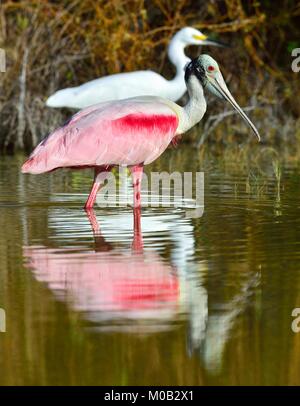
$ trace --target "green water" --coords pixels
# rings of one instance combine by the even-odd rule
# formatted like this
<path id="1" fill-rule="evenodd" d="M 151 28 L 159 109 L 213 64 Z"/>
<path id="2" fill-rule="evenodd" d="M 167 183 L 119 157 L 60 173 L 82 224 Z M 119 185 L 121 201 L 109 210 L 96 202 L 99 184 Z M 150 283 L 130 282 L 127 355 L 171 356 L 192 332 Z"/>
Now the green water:
<path id="1" fill-rule="evenodd" d="M 102 236 L 94 238 L 87 216 L 82 207 L 89 190 L 92 175 L 90 171 L 76 172 L 62 171 L 40 176 L 20 175 L 19 170 L 23 157 L 0 159 L 0 307 L 6 311 L 6 332 L 0 333 L 0 385 L 209 385 L 213 384 L 232 385 L 298 385 L 300 381 L 300 334 L 292 331 L 292 310 L 300 306 L 300 169 L 299 160 L 274 162 L 274 154 L 263 153 L 261 161 L 225 152 L 221 155 L 203 154 L 182 144 L 178 149 L 168 151 L 147 170 L 156 171 L 203 171 L 205 175 L 205 206 L 202 218 L 186 218 L 184 208 L 143 208 L 141 222 L 144 249 L 137 254 L 133 248 L 133 216 L 131 208 L 94 208 Z"/>

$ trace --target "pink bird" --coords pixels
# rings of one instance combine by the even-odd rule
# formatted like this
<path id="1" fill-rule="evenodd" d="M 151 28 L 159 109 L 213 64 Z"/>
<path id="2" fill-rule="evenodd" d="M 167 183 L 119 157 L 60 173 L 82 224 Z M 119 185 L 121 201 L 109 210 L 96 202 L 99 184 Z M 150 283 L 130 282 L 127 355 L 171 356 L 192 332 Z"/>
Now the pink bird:
<path id="1" fill-rule="evenodd" d="M 185 107 L 181 107 L 175 103 L 168 100 L 152 96 L 145 96 L 97 104 L 82 110 L 76 114 L 63 126 L 54 131 L 37 146 L 29 158 L 22 166 L 22 172 L 36 174 L 47 172 L 60 168 L 95 168 L 95 174 L 94 183 L 84 208 L 93 208 L 97 193 L 105 179 L 105 174 L 115 166 L 128 166 L 132 172 L 134 191 L 134 207 L 141 207 L 141 181 L 143 173 L 143 166 L 152 162 L 161 155 L 176 136 L 184 133 L 201 120 L 206 111 L 206 102 L 203 89 L 207 89 L 214 94 L 230 102 L 250 126 L 256 135 L 260 139 L 257 129 L 238 105 L 229 91 L 222 76 L 216 61 L 208 55 L 201 55 L 186 66 L 185 79 L 189 95 L 189 101 Z"/>

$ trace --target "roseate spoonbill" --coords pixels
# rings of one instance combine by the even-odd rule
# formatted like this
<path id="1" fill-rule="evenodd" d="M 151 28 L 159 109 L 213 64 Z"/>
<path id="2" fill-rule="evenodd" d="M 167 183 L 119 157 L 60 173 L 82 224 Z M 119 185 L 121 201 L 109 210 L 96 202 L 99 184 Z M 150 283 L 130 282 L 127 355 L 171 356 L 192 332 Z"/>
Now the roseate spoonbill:
<path id="1" fill-rule="evenodd" d="M 176 68 L 176 76 L 171 80 L 167 80 L 156 72 L 150 71 L 138 71 L 126 73 L 121 73 L 108 76 L 90 81 L 78 87 L 67 88 L 58 91 L 48 98 L 46 105 L 50 107 L 66 107 L 80 109 L 102 102 L 146 95 L 163 97 L 173 101 L 176 101 L 182 97 L 186 91 L 184 76 L 184 67 L 191 60 L 184 54 L 184 48 L 189 45 L 202 45 L 227 46 L 223 43 L 210 39 L 199 31 L 191 27 L 185 27 L 175 34 L 170 43 L 168 50 L 169 59 Z"/>
<path id="2" fill-rule="evenodd" d="M 259 133 L 254 125 L 242 110 L 229 92 L 216 61 L 208 55 L 202 55 L 186 65 L 185 78 L 190 99 L 184 108 L 166 99 L 150 96 L 146 96 L 97 104 L 81 111 L 74 115 L 64 126 L 59 128 L 43 140 L 35 149 L 29 158 L 22 166 L 22 173 L 28 173 L 37 174 L 64 167 L 75 168 L 82 168 L 91 167 L 95 168 L 95 179 L 89 196 L 84 208 L 93 207 L 99 187 L 103 184 L 106 174 L 113 166 L 120 165 L 128 166 L 132 172 L 134 191 L 134 207 L 139 207 L 141 203 L 140 199 L 141 183 L 143 172 L 143 166 L 152 162 L 161 155 L 176 136 L 184 133 L 201 120 L 206 110 L 206 102 L 203 89 L 207 89 L 216 95 L 228 101 L 246 121 L 260 140 Z"/>

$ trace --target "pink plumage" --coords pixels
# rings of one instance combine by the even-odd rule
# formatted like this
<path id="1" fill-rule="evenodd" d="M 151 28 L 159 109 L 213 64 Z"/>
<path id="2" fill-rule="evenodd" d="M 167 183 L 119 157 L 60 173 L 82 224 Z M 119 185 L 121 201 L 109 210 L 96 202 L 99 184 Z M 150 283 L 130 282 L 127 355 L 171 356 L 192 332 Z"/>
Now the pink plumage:
<path id="1" fill-rule="evenodd" d="M 95 168 L 95 178 L 91 192 L 85 206 L 89 208 L 93 206 L 99 189 L 103 183 L 104 178 L 100 176 L 101 172 L 109 171 L 114 165 L 126 165 L 130 167 L 133 175 L 135 192 L 134 201 L 136 207 L 140 207 L 140 188 L 143 171 L 143 165 L 151 163 L 163 153 L 175 136 L 178 125 L 178 117 L 174 110 L 162 99 L 142 97 L 118 101 L 114 101 L 95 105 L 82 110 L 76 114 L 63 126 L 59 128 L 45 138 L 35 149 L 22 167 L 22 172 L 36 174 L 51 171 L 58 168 L 82 168 L 91 167 Z"/>
<path id="2" fill-rule="evenodd" d="M 126 165 L 139 173 L 135 186 L 139 187 L 142 174 L 139 168 L 152 162 L 162 154 L 175 136 L 178 125 L 178 117 L 173 109 L 161 99 L 143 97 L 99 104 L 82 110 L 71 118 L 65 125 L 57 129 L 42 141 L 35 149 L 22 167 L 22 173 L 38 174 L 65 167 L 74 168 L 94 167 L 96 175 L 92 191 L 85 207 L 92 207 L 98 190 L 101 185 L 97 178 L 100 172 L 110 169 L 116 165 Z M 139 204 L 135 198 L 135 204 Z"/>
<path id="3" fill-rule="evenodd" d="M 136 165 L 142 163 L 147 164 L 153 161 L 167 148 L 175 134 L 178 123 L 178 118 L 174 111 L 164 103 L 159 104 L 152 102 L 140 102 L 128 100 L 124 102 L 115 102 L 100 104 L 81 111 L 77 114 L 64 126 L 56 130 L 38 145 L 21 169 L 25 173 L 41 173 L 62 167 L 87 166 L 122 165 Z"/>

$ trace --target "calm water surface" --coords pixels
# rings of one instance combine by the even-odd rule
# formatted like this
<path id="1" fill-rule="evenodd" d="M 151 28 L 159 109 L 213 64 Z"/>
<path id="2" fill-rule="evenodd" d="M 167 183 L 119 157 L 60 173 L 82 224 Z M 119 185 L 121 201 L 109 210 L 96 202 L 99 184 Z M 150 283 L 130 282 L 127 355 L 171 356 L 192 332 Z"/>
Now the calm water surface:
<path id="1" fill-rule="evenodd" d="M 82 208 L 91 184 L 91 173 L 62 171 L 42 176 L 26 176 L 18 173 L 23 157 L 0 158 L 0 306 L 6 313 L 6 333 L 0 333 L 0 385 L 148 385 L 153 384 L 196 385 L 223 384 L 300 385 L 300 334 L 292 331 L 292 310 L 300 305 L 300 167 L 297 161 L 288 164 L 280 163 L 281 180 L 272 155 L 266 153 L 262 163 L 256 161 L 245 166 L 238 155 L 197 158 L 197 151 L 183 145 L 169 152 L 147 169 L 158 171 L 205 171 L 205 208 L 202 218 L 186 218 L 183 208 L 143 208 L 141 220 L 142 236 L 133 233 L 133 214 L 131 208 L 95 208 L 93 221 L 97 221 L 100 231 L 94 236 L 87 214 Z"/>

